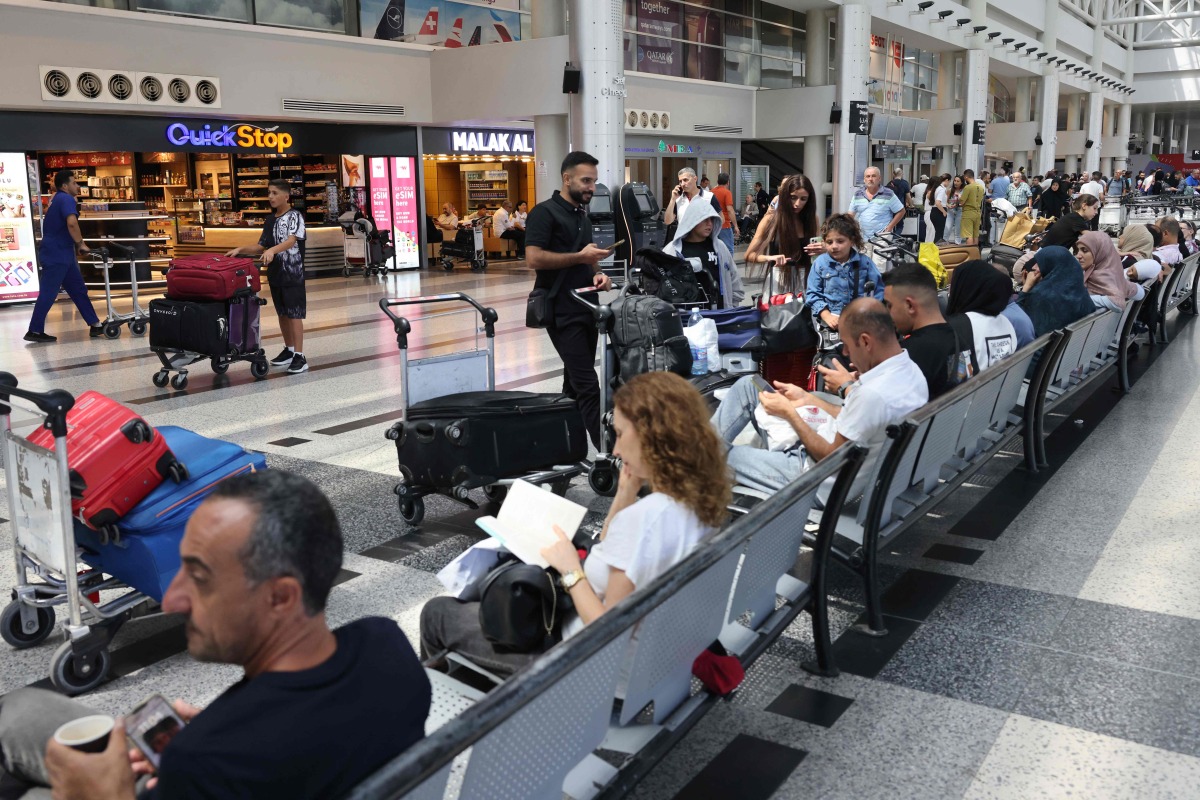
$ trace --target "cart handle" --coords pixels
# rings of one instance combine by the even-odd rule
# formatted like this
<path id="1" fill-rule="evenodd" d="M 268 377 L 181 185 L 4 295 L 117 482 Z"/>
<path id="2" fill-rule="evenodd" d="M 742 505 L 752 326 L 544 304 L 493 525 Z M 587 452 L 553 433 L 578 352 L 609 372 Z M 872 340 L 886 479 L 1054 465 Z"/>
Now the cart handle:
<path id="1" fill-rule="evenodd" d="M 73 407 L 75 399 L 68 391 L 55 389 L 43 393 L 33 392 L 17 388 L 17 378 L 9 373 L 0 371 L 0 416 L 7 416 L 12 412 L 9 402 L 10 396 L 20 397 L 31 402 L 47 415 L 47 425 L 57 439 L 67 435 L 66 413 Z"/>
<path id="2" fill-rule="evenodd" d="M 498 314 L 494 308 L 484 306 L 467 294 L 458 292 L 444 294 L 403 298 L 381 298 L 378 303 L 382 311 L 392 320 L 399 348 L 403 350 L 407 350 L 407 338 L 412 329 L 408 319 L 398 315 L 391 310 L 392 306 L 414 305 L 428 303 L 461 301 L 470 304 L 479 312 L 484 325 L 486 338 L 495 338 L 495 324 L 498 320 Z"/>
<path id="3" fill-rule="evenodd" d="M 595 304 L 587 298 L 592 295 L 597 295 L 601 290 L 593 285 L 581 288 L 569 290 L 572 297 L 591 311 L 596 321 L 603 329 L 608 321 L 612 316 L 612 310 L 608 304 Z"/>

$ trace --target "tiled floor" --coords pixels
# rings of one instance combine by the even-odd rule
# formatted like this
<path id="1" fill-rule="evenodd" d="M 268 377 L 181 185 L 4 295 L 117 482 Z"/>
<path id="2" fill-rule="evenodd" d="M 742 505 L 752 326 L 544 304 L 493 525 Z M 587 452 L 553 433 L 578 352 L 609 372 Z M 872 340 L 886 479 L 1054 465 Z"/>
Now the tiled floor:
<path id="1" fill-rule="evenodd" d="M 1167 349 L 1140 356 L 1135 391 L 1119 401 L 1107 385 L 1063 416 L 1049 443 L 1050 469 L 1033 476 L 1017 468 L 1019 457 L 1001 457 L 887 549 L 881 565 L 888 636 L 876 640 L 847 631 L 862 613 L 862 588 L 847 571 L 834 570 L 831 613 L 841 677 L 816 679 L 798 666 L 813 655 L 807 617 L 802 616 L 750 672 L 740 690 L 709 713 L 632 793 L 639 800 L 663 798 L 1185 798 L 1198 796 L 1200 774 L 1200 548 L 1194 546 L 1200 370 L 1196 370 L 1200 326 L 1187 323 Z M 328 609 L 334 625 L 370 613 L 396 618 L 415 642 L 420 606 L 441 591 L 434 572 L 482 536 L 472 521 L 481 512 L 444 498 L 427 498 L 427 523 L 413 531 L 400 520 L 392 488 L 396 480 L 395 446 L 382 435 L 398 414 L 399 359 L 393 329 L 375 305 L 380 297 L 464 290 L 499 311 L 496 381 L 502 387 L 552 391 L 561 384 L 561 370 L 544 334 L 524 327 L 522 317 L 531 275 L 518 264 L 495 264 L 488 275 L 407 273 L 381 279 L 327 278 L 310 282 L 306 375 L 253 380 L 242 364 L 217 377 L 199 363 L 185 392 L 151 386 L 157 362 L 141 339 L 91 340 L 66 300 L 56 305 L 49 327 L 61 343 L 37 347 L 22 344 L 29 308 L 0 309 L 0 367 L 31 388 L 98 389 L 134 406 L 154 424 L 179 424 L 265 452 L 272 467 L 303 473 L 322 487 L 336 507 L 345 532 L 346 562 Z M 154 690 L 203 704 L 238 677 L 235 668 L 194 663 L 184 652 L 178 621 L 159 617 L 131 622 L 114 641 L 114 678 L 87 697 L 96 708 L 118 713 Z M 475 344 L 473 316 L 414 310 L 411 356 L 438 354 Z M 45 679 L 53 642 L 23 652 L 0 647 L 0 693 Z M 591 507 L 593 525 L 608 505 L 577 479 L 569 496 Z M 281 344 L 269 305 L 262 321 L 272 355 Z M 13 582 L 12 560 L 0 556 L 0 589 Z M 7 526 L 0 528 L 0 551 L 12 546 Z M 33 415 L 19 412 L 16 427 L 28 429 Z"/>

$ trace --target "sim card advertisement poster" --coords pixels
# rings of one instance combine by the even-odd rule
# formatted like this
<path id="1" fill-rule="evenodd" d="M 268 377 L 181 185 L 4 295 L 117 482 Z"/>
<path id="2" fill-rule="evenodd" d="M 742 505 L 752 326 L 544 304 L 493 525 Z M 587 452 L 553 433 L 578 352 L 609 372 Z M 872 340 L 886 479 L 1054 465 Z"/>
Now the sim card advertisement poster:
<path id="1" fill-rule="evenodd" d="M 23 152 L 14 153 L 0 152 L 0 304 L 35 300 L 39 290 L 39 282 L 33 224 L 33 200 L 29 187 L 26 158 Z"/>
<path id="2" fill-rule="evenodd" d="M 396 248 L 395 266 L 400 269 L 415 269 L 421 266 L 419 238 L 419 224 L 422 218 L 417 206 L 416 177 L 416 163 L 413 157 L 371 157 L 369 161 L 369 199 L 370 213 L 379 229 L 392 231 L 392 239 Z"/>

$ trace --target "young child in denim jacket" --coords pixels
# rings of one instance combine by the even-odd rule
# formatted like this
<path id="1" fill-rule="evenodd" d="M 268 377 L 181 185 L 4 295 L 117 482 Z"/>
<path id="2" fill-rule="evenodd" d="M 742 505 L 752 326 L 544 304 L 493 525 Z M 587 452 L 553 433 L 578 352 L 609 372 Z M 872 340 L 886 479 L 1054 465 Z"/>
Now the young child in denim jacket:
<path id="1" fill-rule="evenodd" d="M 814 317 L 836 331 L 842 309 L 857 297 L 872 296 L 882 301 L 884 293 L 883 280 L 873 260 L 862 253 L 863 245 L 861 232 L 856 220 L 850 214 L 834 214 L 827 219 L 820 231 L 827 250 L 813 262 L 808 276 L 805 299 Z M 853 281 L 856 264 L 858 286 L 854 288 Z M 873 284 L 872 291 L 867 290 L 867 283 Z"/>

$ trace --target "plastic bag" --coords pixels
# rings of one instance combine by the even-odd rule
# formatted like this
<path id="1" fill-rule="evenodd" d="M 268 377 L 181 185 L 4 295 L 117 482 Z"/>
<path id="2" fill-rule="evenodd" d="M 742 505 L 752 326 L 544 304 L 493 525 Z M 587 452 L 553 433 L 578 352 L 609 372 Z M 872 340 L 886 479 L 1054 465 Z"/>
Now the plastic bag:
<path id="1" fill-rule="evenodd" d="M 933 275 L 939 288 L 944 288 L 947 283 L 946 271 L 942 263 L 938 246 L 933 243 L 921 243 L 919 251 L 919 263 L 926 267 Z"/>
<path id="2" fill-rule="evenodd" d="M 708 372 L 720 371 L 722 362 L 720 352 L 718 348 L 718 334 L 716 322 L 712 319 L 702 318 L 697 323 L 684 328 L 684 332 L 690 346 L 705 349 L 707 353 Z"/>

